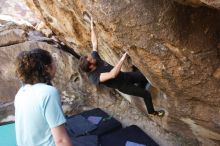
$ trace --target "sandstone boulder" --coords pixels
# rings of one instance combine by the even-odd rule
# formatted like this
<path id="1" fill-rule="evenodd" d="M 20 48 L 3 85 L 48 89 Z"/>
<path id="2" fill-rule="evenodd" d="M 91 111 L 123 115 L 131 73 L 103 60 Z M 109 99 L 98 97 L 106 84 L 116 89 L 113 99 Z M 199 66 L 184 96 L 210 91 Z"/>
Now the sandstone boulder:
<path id="1" fill-rule="evenodd" d="M 124 66 L 123 70 L 131 70 L 132 65 L 136 66 L 156 88 L 154 93 L 154 102 L 157 108 L 165 108 L 167 117 L 160 120 L 154 118 L 154 121 L 161 125 L 165 129 L 171 132 L 177 133 L 186 137 L 195 138 L 200 141 L 203 145 L 218 145 L 220 138 L 219 134 L 220 128 L 220 101 L 219 94 L 220 96 L 219 68 L 220 64 L 219 59 L 219 48 L 218 48 L 220 32 L 220 14 L 219 10 L 202 7 L 195 8 L 181 5 L 172 1 L 162 0 L 136 0 L 114 1 L 99 1 L 77 0 L 76 1 L 66 0 L 57 1 L 57 0 L 48 1 L 44 0 L 28 0 L 27 2 L 30 7 L 38 13 L 45 22 L 61 40 L 73 48 L 79 54 L 85 54 L 91 51 L 89 26 L 83 19 L 83 11 L 89 11 L 94 18 L 98 35 L 99 49 L 101 55 L 105 60 L 114 65 L 119 59 L 122 53 L 128 49 L 130 58 Z M 218 1 L 198 1 L 185 1 L 200 5 L 204 3 L 218 8 Z M 133 102 L 138 104 L 140 101 L 134 100 Z M 198 128 L 204 130 L 198 132 Z"/>

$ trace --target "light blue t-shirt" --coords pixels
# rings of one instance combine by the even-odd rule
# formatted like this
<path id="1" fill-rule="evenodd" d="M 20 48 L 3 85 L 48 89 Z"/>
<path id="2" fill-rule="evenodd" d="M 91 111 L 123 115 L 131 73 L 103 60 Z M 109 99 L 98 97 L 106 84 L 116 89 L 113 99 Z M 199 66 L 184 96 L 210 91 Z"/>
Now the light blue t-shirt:
<path id="1" fill-rule="evenodd" d="M 51 129 L 60 125 L 66 122 L 61 105 L 60 97 L 59 93 L 55 87 L 41 83 L 33 85 L 26 85 L 20 88 L 18 92 L 15 97 L 15 119 L 16 135 L 17 145 L 20 146 L 55 146 L 55 144 L 52 136 Z"/>

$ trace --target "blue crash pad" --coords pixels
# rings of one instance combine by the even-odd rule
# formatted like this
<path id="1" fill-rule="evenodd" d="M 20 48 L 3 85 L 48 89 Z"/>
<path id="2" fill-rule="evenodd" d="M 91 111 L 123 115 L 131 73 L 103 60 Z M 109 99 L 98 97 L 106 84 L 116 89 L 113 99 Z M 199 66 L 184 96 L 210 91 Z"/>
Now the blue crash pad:
<path id="1" fill-rule="evenodd" d="M 16 146 L 16 142 L 15 129 L 15 124 L 14 122 L 10 123 L 12 122 L 8 123 L 2 124 L 0 126 L 0 146 Z"/>

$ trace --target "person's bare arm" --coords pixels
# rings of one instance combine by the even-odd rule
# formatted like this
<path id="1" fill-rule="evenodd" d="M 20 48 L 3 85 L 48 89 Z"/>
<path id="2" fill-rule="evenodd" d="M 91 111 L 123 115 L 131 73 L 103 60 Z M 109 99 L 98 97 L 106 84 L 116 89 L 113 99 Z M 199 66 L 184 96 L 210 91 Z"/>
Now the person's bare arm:
<path id="1" fill-rule="evenodd" d="M 51 129 L 51 130 L 55 143 L 56 146 L 73 146 L 71 141 L 68 135 L 64 126 L 64 124 L 63 124 L 59 126 Z"/>
<path id="2" fill-rule="evenodd" d="M 98 51 L 97 47 L 98 48 L 97 44 L 98 45 L 97 37 L 94 29 L 94 24 L 93 19 L 90 15 L 91 19 L 91 38 L 93 51 L 97 51 L 96 52 Z"/>
<path id="3" fill-rule="evenodd" d="M 126 57 L 127 53 L 127 51 L 122 57 L 119 62 L 118 62 L 116 66 L 114 66 L 114 68 L 109 72 L 102 73 L 101 72 L 100 77 L 99 81 L 101 82 L 104 82 L 110 79 L 114 79 L 113 78 L 117 77 L 117 76 L 119 73 L 121 69 L 123 63 Z"/>

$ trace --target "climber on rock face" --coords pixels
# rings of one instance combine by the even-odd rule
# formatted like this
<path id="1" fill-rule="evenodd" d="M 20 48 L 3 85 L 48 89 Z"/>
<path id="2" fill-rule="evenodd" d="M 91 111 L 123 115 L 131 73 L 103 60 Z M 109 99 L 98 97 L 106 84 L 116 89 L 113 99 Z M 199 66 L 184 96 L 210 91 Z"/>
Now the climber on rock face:
<path id="1" fill-rule="evenodd" d="M 129 95 L 138 96 L 143 98 L 147 109 L 149 114 L 161 117 L 163 117 L 165 112 L 163 110 L 157 111 L 154 110 L 154 107 L 152 101 L 151 95 L 145 88 L 146 85 L 149 84 L 147 80 L 144 75 L 139 72 L 122 72 L 120 71 L 123 63 L 126 58 L 127 54 L 127 52 L 123 54 L 123 55 L 119 61 L 114 67 L 103 60 L 102 60 L 98 53 L 98 47 L 96 35 L 94 29 L 94 25 L 92 17 L 89 16 L 91 20 L 90 19 L 91 29 L 91 38 L 93 49 L 92 53 L 90 55 L 86 56 L 81 56 L 79 64 L 79 68 L 83 71 L 86 72 L 91 82 L 96 85 L 101 84 L 114 89 L 118 89 L 119 91 Z"/>

